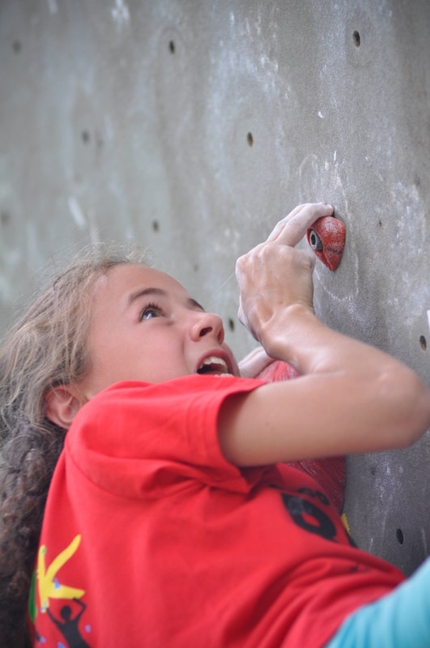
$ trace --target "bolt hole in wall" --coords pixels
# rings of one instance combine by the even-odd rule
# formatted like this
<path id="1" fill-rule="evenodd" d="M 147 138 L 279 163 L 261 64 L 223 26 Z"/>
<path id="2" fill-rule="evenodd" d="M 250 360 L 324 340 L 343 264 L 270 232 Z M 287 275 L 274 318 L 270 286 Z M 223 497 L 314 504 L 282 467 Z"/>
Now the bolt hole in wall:
<path id="1" fill-rule="evenodd" d="M 152 223 L 152 228 L 154 232 L 158 232 L 160 228 L 159 226 L 159 222 L 156 220 L 155 219 Z"/>
<path id="2" fill-rule="evenodd" d="M 235 323 L 233 319 L 231 318 L 229 318 L 228 321 L 228 326 L 230 331 L 233 332 L 234 332 L 235 328 Z"/>
<path id="3" fill-rule="evenodd" d="M 427 348 L 427 343 L 426 339 L 423 335 L 421 336 L 420 337 L 420 344 L 423 351 L 425 351 Z"/>
<path id="4" fill-rule="evenodd" d="M 360 47 L 361 41 L 360 33 L 358 31 L 354 31 L 353 34 L 353 41 L 356 47 Z"/>
<path id="5" fill-rule="evenodd" d="M 2 211 L 0 217 L 0 218 L 2 225 L 6 225 L 9 223 L 10 219 L 10 215 L 8 212 L 4 211 Z"/>
<path id="6" fill-rule="evenodd" d="M 252 133 L 250 132 L 248 132 L 247 137 L 247 142 L 250 147 L 252 147 L 254 142 Z"/>
<path id="7" fill-rule="evenodd" d="M 173 54 L 175 53 L 175 44 L 173 40 L 172 39 L 169 43 L 169 49 L 172 55 Z"/>
<path id="8" fill-rule="evenodd" d="M 397 540 L 400 545 L 403 545 L 404 541 L 404 536 L 402 531 L 399 527 L 396 531 L 396 536 Z"/>
<path id="9" fill-rule="evenodd" d="M 85 144 L 89 142 L 90 140 L 90 135 L 88 131 L 84 130 L 81 135 L 82 139 L 82 140 Z"/>
<path id="10" fill-rule="evenodd" d="M 21 43 L 19 40 L 15 40 L 13 43 L 12 48 L 15 53 L 19 53 L 21 51 L 22 47 Z"/>

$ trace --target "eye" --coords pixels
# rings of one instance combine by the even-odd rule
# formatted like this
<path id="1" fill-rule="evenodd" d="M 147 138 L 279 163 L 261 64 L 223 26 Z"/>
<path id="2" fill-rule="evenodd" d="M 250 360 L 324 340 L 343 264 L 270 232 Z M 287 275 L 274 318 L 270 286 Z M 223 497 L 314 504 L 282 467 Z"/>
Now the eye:
<path id="1" fill-rule="evenodd" d="M 145 306 L 140 315 L 140 321 L 141 321 L 164 316 L 163 310 L 156 304 L 150 303 Z"/>

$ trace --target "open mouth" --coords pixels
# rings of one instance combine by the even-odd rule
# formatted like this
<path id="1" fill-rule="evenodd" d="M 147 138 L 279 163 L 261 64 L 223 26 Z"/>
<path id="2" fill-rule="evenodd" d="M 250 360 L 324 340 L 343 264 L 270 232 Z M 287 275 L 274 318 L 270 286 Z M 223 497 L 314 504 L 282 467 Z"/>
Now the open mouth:
<path id="1" fill-rule="evenodd" d="M 228 364 L 221 358 L 214 356 L 209 356 L 201 363 L 196 372 L 201 375 L 206 374 L 216 375 L 221 374 L 229 374 Z"/>

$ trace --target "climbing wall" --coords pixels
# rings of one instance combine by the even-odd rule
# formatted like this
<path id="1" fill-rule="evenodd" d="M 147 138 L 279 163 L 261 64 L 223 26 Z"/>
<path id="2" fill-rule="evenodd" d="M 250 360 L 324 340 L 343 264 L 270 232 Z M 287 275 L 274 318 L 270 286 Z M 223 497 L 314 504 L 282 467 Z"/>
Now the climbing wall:
<path id="1" fill-rule="evenodd" d="M 0 7 L 0 282 L 1 328 L 7 327 L 17 302 L 31 291 L 34 274 L 91 241 L 134 238 L 152 249 L 157 266 L 176 275 L 205 307 L 219 311 L 225 318 L 228 341 L 240 357 L 254 347 L 251 338 L 236 322 L 238 296 L 233 275 L 235 258 L 268 235 L 275 222 L 301 201 L 330 201 L 347 228 L 346 250 L 339 268 L 333 274 L 317 261 L 315 295 L 317 312 L 326 323 L 343 332 L 372 343 L 404 360 L 430 385 L 430 236 L 429 232 L 430 172 L 430 4 L 425 0 L 282 0 L 156 0 L 2 0 Z M 410 450 L 348 459 L 347 518 L 358 545 L 395 562 L 409 574 L 430 550 L 430 441 L 428 436 Z"/>

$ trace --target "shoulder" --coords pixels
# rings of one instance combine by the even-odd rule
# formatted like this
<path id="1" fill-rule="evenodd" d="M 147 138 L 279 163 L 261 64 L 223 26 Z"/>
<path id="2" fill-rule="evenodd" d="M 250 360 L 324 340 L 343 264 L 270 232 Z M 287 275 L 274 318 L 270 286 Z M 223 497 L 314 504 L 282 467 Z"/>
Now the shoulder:
<path id="1" fill-rule="evenodd" d="M 232 376 L 204 376 L 193 374 L 164 382 L 158 383 L 151 383 L 136 381 L 127 381 L 116 383 L 105 389 L 98 394 L 85 405 L 83 409 L 87 408 L 92 405 L 96 407 L 110 403 L 125 400 L 139 400 L 143 398 L 146 400 L 162 398 L 182 398 L 191 397 L 195 394 L 218 393 L 225 393 L 248 392 L 265 383 L 266 381 Z"/>
<path id="2" fill-rule="evenodd" d="M 122 480 L 130 481 L 130 475 L 137 473 L 135 481 L 146 493 L 160 487 L 160 478 L 164 487 L 190 479 L 214 485 L 233 482 L 236 489 L 244 489 L 240 472 L 225 460 L 219 446 L 217 423 L 221 404 L 231 394 L 255 389 L 262 382 L 244 379 L 191 376 L 185 378 L 158 384 L 123 382 L 106 389 L 84 406 L 76 418 L 66 437 L 65 453 L 72 466 L 109 490 L 117 492 L 121 481 L 121 492 L 125 491 Z"/>
<path id="3" fill-rule="evenodd" d="M 134 444 L 145 435 L 148 443 L 148 436 L 162 429 L 164 434 L 171 430 L 176 434 L 190 425 L 206 425 L 210 429 L 216 420 L 220 408 L 225 399 L 232 394 L 247 393 L 264 383 L 258 381 L 233 377 L 225 377 L 192 375 L 161 383 L 153 384 L 135 381 L 117 383 L 102 391 L 87 403 L 78 413 L 67 435 L 67 444 L 70 448 L 77 443 L 84 443 L 87 448 L 97 450 L 101 448 L 113 450 L 114 446 Z"/>
<path id="4" fill-rule="evenodd" d="M 94 415 L 126 407 L 146 408 L 152 403 L 156 406 L 158 402 L 192 401 L 198 399 L 221 400 L 230 394 L 239 393 L 246 393 L 264 384 L 264 381 L 231 376 L 202 376 L 193 374 L 157 384 L 135 381 L 126 381 L 117 383 L 103 390 L 93 398 L 81 409 L 76 418 L 78 423 Z"/>

